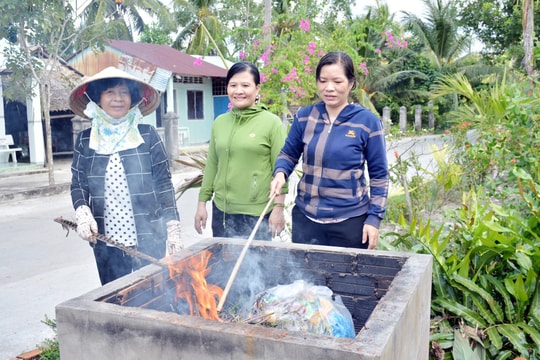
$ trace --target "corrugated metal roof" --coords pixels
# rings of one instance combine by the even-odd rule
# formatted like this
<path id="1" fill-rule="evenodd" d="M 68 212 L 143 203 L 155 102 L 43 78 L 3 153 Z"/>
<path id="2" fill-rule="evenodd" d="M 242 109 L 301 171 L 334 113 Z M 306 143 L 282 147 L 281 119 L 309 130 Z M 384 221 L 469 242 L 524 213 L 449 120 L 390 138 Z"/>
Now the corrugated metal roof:
<path id="1" fill-rule="evenodd" d="M 227 70 L 204 61 L 199 61 L 201 65 L 196 65 L 194 59 L 191 55 L 184 53 L 165 45 L 161 45 L 145 43 L 135 43 L 130 41 L 120 40 L 111 40 L 109 46 L 126 54 L 132 55 L 134 57 L 139 58 L 160 68 L 171 71 L 172 73 L 193 76 L 226 77 Z"/>

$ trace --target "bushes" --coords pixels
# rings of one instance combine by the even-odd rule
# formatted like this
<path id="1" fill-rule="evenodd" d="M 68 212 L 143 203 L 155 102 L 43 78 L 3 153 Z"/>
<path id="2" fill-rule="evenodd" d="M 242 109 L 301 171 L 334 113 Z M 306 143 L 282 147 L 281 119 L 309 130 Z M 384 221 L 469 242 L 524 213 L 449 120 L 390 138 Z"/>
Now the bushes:
<path id="1" fill-rule="evenodd" d="M 456 113 L 462 122 L 453 129 L 451 145 L 444 163 L 438 162 L 439 169 L 430 173 L 408 193 L 414 205 L 417 194 L 423 203 L 434 203 L 442 209 L 437 217 L 428 217 L 421 207 L 409 208 L 408 220 L 402 214 L 396 221 L 399 231 L 384 234 L 382 243 L 391 249 L 428 253 L 434 256 L 432 307 L 432 359 L 513 359 L 520 355 L 526 358 L 540 358 L 540 250 L 538 246 L 540 238 L 540 169 L 540 128 L 536 114 L 540 114 L 537 90 L 530 94 L 517 83 L 499 85 L 497 89 L 482 93 L 457 93 L 467 101 Z M 442 198 L 433 189 L 437 188 L 448 196 Z M 450 180 L 455 173 L 460 173 L 459 179 Z M 454 194 L 462 194 L 456 203 Z"/>

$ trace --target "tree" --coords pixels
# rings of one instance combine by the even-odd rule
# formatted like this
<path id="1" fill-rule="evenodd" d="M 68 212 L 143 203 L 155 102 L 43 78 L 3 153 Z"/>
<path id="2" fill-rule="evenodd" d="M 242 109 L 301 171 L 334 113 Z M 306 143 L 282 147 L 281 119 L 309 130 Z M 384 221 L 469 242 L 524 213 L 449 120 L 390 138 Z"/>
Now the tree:
<path id="1" fill-rule="evenodd" d="M 422 19 L 411 13 L 405 13 L 404 23 L 414 36 L 413 46 L 419 49 L 430 60 L 433 67 L 437 72 L 431 82 L 443 76 L 451 74 L 464 74 L 468 80 L 475 88 L 484 86 L 483 81 L 492 74 L 499 74 L 504 71 L 504 67 L 497 64 L 491 66 L 485 58 L 474 52 L 470 52 L 471 36 L 465 32 L 460 25 L 459 12 L 454 2 L 447 0 L 422 0 L 427 8 Z M 458 104 L 457 93 L 444 99 L 439 97 L 438 101 L 443 101 L 444 106 L 448 108 L 456 108 Z"/>
<path id="2" fill-rule="evenodd" d="M 151 25 L 146 25 L 144 31 L 141 33 L 140 42 L 149 43 L 155 44 L 166 45 L 170 46 L 172 43 L 172 39 L 168 36 L 168 32 L 161 27 L 155 24 L 149 24 Z"/>
<path id="3" fill-rule="evenodd" d="M 172 45 L 175 49 L 184 50 L 191 54 L 209 55 L 228 54 L 222 34 L 226 32 L 214 12 L 214 7 L 217 3 L 213 0 L 193 0 L 189 1 L 183 0 L 173 0 L 173 7 L 175 11 L 174 15 L 177 22 L 183 28 L 178 34 Z"/>
<path id="4" fill-rule="evenodd" d="M 142 33 L 145 27 L 145 15 L 155 17 L 163 28 L 168 30 L 172 30 L 173 26 L 172 18 L 169 9 L 158 0 L 132 0 L 128 1 L 118 0 L 91 0 L 81 13 L 81 31 L 85 32 L 84 37 L 89 38 L 97 37 L 102 38 L 124 40 L 129 40 L 133 41 L 136 35 Z M 93 26 L 96 24 L 100 24 L 100 26 Z"/>
<path id="5" fill-rule="evenodd" d="M 520 52 L 519 56 L 522 56 L 522 28 L 523 20 L 522 7 L 517 6 L 522 3 L 514 0 L 458 0 L 456 4 L 460 9 L 459 13 L 460 23 L 466 30 L 475 34 L 485 46 L 485 52 L 490 52 L 494 54 L 502 54 L 506 52 L 513 54 Z M 539 33 L 540 29 L 537 24 L 533 28 L 535 33 Z"/>
<path id="6" fill-rule="evenodd" d="M 263 4 L 256 1 L 234 0 L 229 0 L 219 5 L 220 9 L 215 13 L 219 22 L 226 29 L 219 38 L 223 39 L 227 46 L 230 57 L 238 59 L 238 54 L 248 48 L 254 41 L 258 41 L 260 35 L 264 32 L 268 34 L 270 33 L 264 30 L 271 27 L 264 24 L 264 16 L 265 10 Z M 274 18 L 275 7 L 272 2 L 272 14 L 271 18 Z"/>
<path id="7" fill-rule="evenodd" d="M 437 67 L 442 69 L 463 56 L 469 48 L 470 42 L 470 37 L 460 30 L 458 20 L 458 11 L 451 1 L 444 2 L 444 0 L 422 0 L 427 8 L 423 19 L 411 13 L 405 12 L 405 16 L 404 21 L 408 28 L 419 40 L 424 45 L 424 49 L 434 62 Z"/>
<path id="8" fill-rule="evenodd" d="M 358 53 L 365 61 L 360 70 L 364 76 L 359 77 L 357 92 L 359 98 L 363 98 L 362 104 L 373 103 L 375 108 L 380 111 L 382 107 L 394 105 L 410 107 L 427 102 L 428 97 L 426 81 L 430 76 L 425 72 L 431 70 L 423 65 L 426 61 L 414 51 L 409 48 L 409 42 L 401 35 L 402 31 L 400 26 L 394 19 L 394 15 L 390 14 L 388 6 L 377 2 L 376 6 L 367 7 L 367 13 L 351 21 L 345 22 L 342 37 L 350 37 Z"/>
<path id="9" fill-rule="evenodd" d="M 527 75 L 533 75 L 534 65 L 533 61 L 534 33 L 534 4 L 533 0 L 523 0 L 522 3 L 523 8 L 522 10 L 523 26 L 522 24 L 523 32 L 523 41 L 524 55 L 522 65 Z"/>
<path id="10" fill-rule="evenodd" d="M 304 18 L 300 15 L 289 15 L 287 19 L 282 19 L 281 24 L 289 24 L 285 27 L 281 25 L 281 32 L 277 34 L 273 31 L 270 43 L 265 43 L 262 34 L 241 56 L 247 60 L 260 64 L 262 88 L 261 92 L 264 103 L 270 106 L 271 110 L 285 117 L 289 112 L 289 108 L 309 104 L 316 100 L 316 91 L 315 70 L 319 60 L 326 52 L 338 50 L 349 54 L 357 66 L 357 90 L 353 92 L 353 100 L 373 109 L 370 96 L 365 90 L 366 78 L 369 72 L 367 66 L 372 57 L 378 57 L 376 50 L 380 47 L 396 46 L 396 42 L 384 37 L 391 32 L 391 21 L 381 21 L 368 17 L 361 19 L 347 20 L 341 21 L 333 26 L 334 31 L 328 31 L 327 27 L 310 18 Z M 298 9 L 297 14 L 308 13 Z M 399 32 L 395 39 L 401 39 Z M 276 18 L 275 23 L 281 20 Z"/>
<path id="11" fill-rule="evenodd" d="M 8 35 L 13 44 L 6 52 L 6 66 L 10 72 L 10 85 L 4 95 L 11 99 L 23 99 L 34 94 L 36 86 L 39 90 L 41 111 L 42 111 L 45 131 L 45 151 L 49 177 L 49 185 L 55 185 L 52 150 L 52 138 L 50 120 L 50 104 L 52 84 L 52 80 L 60 74 L 63 63 L 63 59 L 68 49 L 72 48 L 74 43 L 79 42 L 80 33 L 73 31 L 75 18 L 73 9 L 68 1 L 62 0 L 43 1 L 39 0 L 3 0 L 0 4 L 0 23 L 5 24 L 0 31 L 0 35 L 4 36 Z"/>

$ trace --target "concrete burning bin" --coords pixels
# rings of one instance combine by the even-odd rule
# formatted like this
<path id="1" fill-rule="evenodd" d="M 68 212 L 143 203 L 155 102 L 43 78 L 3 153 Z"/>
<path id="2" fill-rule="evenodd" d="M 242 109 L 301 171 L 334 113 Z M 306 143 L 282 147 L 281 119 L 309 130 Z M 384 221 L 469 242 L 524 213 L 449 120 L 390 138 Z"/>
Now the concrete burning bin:
<path id="1" fill-rule="evenodd" d="M 167 270 L 151 265 L 86 294 L 58 305 L 55 310 L 62 360 L 79 359 L 279 359 L 349 359 L 428 360 L 432 258 L 426 255 L 254 241 L 240 268 L 223 309 L 244 302 L 258 292 L 280 284 L 287 284 L 299 279 L 327 286 L 340 296 L 353 317 L 356 337 L 352 339 L 317 335 L 237 322 L 222 322 L 189 315 L 179 315 L 171 305 L 170 282 Z M 179 261 L 206 250 L 212 252 L 209 265 L 208 283 L 225 286 L 244 243 L 235 239 L 216 238 L 197 243 L 174 258 Z"/>

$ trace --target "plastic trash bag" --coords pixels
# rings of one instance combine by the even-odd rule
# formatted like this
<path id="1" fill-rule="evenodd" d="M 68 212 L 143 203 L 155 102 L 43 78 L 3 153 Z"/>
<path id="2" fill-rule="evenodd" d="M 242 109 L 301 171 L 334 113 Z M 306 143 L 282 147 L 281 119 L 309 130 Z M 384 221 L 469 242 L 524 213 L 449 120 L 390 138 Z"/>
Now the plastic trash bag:
<path id="1" fill-rule="evenodd" d="M 355 337 L 354 327 L 351 314 L 344 305 L 340 297 L 336 296 L 332 299 L 333 292 L 327 286 L 316 286 L 300 279 L 290 284 L 277 286 L 266 290 L 256 295 L 251 311 L 250 317 L 261 319 L 265 324 L 292 331 L 300 331 L 323 335 L 353 338 Z"/>

